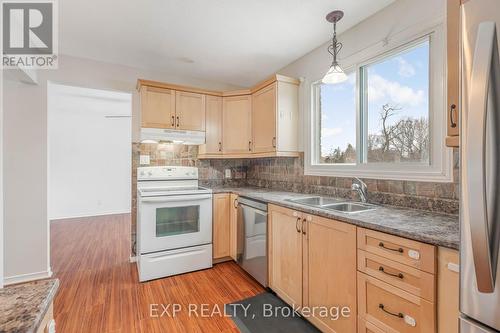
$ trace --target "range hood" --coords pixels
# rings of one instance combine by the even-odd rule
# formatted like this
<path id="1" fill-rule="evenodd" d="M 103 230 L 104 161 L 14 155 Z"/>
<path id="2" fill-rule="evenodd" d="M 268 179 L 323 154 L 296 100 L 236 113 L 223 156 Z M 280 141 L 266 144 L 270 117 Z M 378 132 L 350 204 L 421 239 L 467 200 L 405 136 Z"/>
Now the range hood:
<path id="1" fill-rule="evenodd" d="M 179 130 L 169 129 L 147 128 L 141 128 L 141 142 L 146 143 L 151 143 L 168 142 L 180 144 L 193 145 L 198 145 L 205 144 L 206 137 L 204 131 L 193 131 Z"/>

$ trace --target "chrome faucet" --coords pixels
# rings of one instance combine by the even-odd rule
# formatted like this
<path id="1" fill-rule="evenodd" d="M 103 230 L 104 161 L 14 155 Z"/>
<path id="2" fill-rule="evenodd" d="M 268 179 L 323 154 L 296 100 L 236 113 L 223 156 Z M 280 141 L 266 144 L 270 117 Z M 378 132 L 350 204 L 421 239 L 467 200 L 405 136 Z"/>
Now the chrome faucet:
<path id="1" fill-rule="evenodd" d="M 368 192 L 367 185 L 357 177 L 354 177 L 353 182 L 351 188 L 352 191 L 356 191 L 359 195 L 361 202 L 365 203 L 367 202 L 367 198 Z"/>

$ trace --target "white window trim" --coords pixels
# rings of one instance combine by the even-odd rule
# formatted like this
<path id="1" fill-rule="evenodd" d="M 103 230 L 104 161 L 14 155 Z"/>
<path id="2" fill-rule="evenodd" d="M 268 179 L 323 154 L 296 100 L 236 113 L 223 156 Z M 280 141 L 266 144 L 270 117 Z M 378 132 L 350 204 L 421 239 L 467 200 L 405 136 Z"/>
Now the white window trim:
<path id="1" fill-rule="evenodd" d="M 452 158 L 452 149 L 445 146 L 446 126 L 446 53 L 443 23 L 431 28 L 410 34 L 406 31 L 405 36 L 393 37 L 391 41 L 387 40 L 348 57 L 342 60 L 345 70 L 353 69 L 357 71 L 357 82 L 359 82 L 360 67 L 407 48 L 424 40 L 428 36 L 430 43 L 430 69 L 429 108 L 431 144 L 430 164 L 406 163 L 398 165 L 389 163 L 351 164 L 323 164 L 313 163 L 319 151 L 319 112 L 315 109 L 316 98 L 314 85 L 320 78 L 305 81 L 310 93 L 309 106 L 305 108 L 306 112 L 305 119 L 306 126 L 305 137 L 305 163 L 304 170 L 306 175 L 349 177 L 418 181 L 453 182 Z M 357 128 L 359 128 L 360 115 L 359 94 L 359 85 L 357 85 L 356 98 L 356 116 Z M 358 130 L 356 142 L 357 151 L 361 143 L 361 134 Z"/>

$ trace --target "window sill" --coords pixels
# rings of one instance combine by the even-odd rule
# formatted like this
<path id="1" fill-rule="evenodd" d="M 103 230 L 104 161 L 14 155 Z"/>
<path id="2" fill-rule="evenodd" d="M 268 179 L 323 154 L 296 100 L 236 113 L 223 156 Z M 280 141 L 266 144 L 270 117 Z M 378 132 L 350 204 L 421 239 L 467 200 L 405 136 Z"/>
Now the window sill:
<path id="1" fill-rule="evenodd" d="M 446 169 L 450 171 L 431 170 L 431 168 L 424 170 L 420 170 L 408 168 L 407 170 L 379 170 L 355 168 L 355 167 L 349 165 L 332 167 L 331 165 L 306 165 L 304 171 L 305 175 L 333 177 L 354 177 L 372 179 L 394 180 L 415 181 L 438 182 L 448 183 L 453 181 L 453 174 L 451 162 Z"/>

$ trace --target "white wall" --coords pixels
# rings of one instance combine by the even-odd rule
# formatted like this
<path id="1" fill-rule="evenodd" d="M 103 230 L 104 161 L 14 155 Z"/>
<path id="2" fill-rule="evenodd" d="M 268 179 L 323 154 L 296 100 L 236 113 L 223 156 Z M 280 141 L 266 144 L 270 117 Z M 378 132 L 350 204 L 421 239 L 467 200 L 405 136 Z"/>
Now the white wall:
<path id="1" fill-rule="evenodd" d="M 7 284 L 50 275 L 48 210 L 47 197 L 48 190 L 47 183 L 47 81 L 69 85 L 108 90 L 114 90 L 132 93 L 133 139 L 137 140 L 139 131 L 139 99 L 135 88 L 137 79 L 142 78 L 163 81 L 212 89 L 232 89 L 237 87 L 185 77 L 172 76 L 161 72 L 149 71 L 60 55 L 59 70 L 39 70 L 38 75 L 39 86 L 25 84 L 14 81 L 4 81 L 3 93 L 4 121 L 4 163 L 4 191 L 5 195 L 4 208 L 4 274 Z"/>
<path id="2" fill-rule="evenodd" d="M 365 54 L 370 54 L 370 49 L 379 48 L 383 45 L 389 51 L 397 40 L 412 36 L 417 28 L 425 29 L 443 23 L 445 18 L 445 0 L 398 0 L 345 32 L 338 36 L 339 41 L 343 43 L 343 47 L 340 53 L 339 62 L 345 69 L 358 61 L 362 61 Z M 327 52 L 327 48 L 331 41 L 329 41 L 314 50 L 278 71 L 281 74 L 304 79 L 300 93 L 300 124 L 305 124 L 305 114 L 309 112 L 311 106 L 310 87 L 312 83 L 322 78 L 331 64 L 331 55 Z M 304 126 L 299 126 L 299 147 L 303 151 L 304 139 Z M 325 36 L 326 40 L 331 36 Z"/>
<path id="3" fill-rule="evenodd" d="M 123 213 L 129 213 L 131 204 L 131 94 L 119 92 L 52 84 L 48 84 L 48 140 L 49 170 L 48 181 L 49 195 L 48 199 L 49 207 L 48 214 L 49 220 L 76 217 Z"/>

